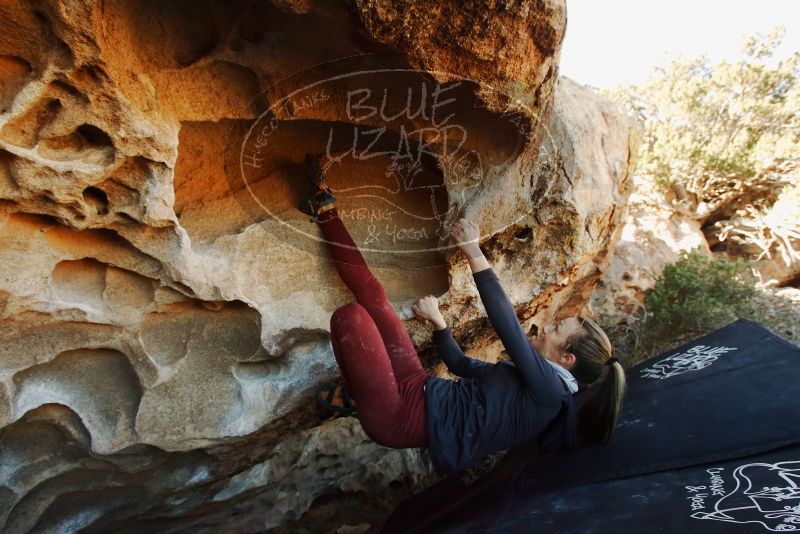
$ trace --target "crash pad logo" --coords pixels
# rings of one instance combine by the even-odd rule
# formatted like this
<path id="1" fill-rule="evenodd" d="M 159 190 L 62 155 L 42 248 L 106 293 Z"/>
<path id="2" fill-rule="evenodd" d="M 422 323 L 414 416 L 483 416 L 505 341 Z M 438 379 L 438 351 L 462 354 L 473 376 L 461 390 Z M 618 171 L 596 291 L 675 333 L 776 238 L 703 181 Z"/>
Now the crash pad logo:
<path id="1" fill-rule="evenodd" d="M 751 463 L 739 466 L 733 471 L 728 490 L 723 475 L 724 468 L 712 468 L 707 470 L 711 478 L 707 485 L 693 486 L 686 486 L 687 494 L 693 512 L 691 518 L 742 524 L 748 523 L 759 524 L 767 531 L 776 532 L 800 532 L 800 460 L 775 463 Z"/>
<path id="2" fill-rule="evenodd" d="M 684 352 L 675 354 L 641 370 L 641 375 L 644 378 L 665 379 L 688 372 L 697 371 L 709 366 L 725 353 L 738 349 L 734 347 L 697 345 Z"/>

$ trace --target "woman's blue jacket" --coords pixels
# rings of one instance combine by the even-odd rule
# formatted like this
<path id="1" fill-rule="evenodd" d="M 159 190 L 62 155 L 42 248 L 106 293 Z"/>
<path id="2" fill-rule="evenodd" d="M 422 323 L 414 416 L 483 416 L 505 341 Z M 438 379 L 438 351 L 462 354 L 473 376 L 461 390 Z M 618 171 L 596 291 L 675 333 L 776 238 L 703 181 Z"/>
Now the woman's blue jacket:
<path id="1" fill-rule="evenodd" d="M 576 407 L 569 389 L 552 367 L 537 352 L 524 331 L 493 269 L 489 268 L 473 273 L 483 305 L 511 360 L 494 364 L 467 357 L 454 339 L 449 327 L 432 332 L 441 358 L 452 373 L 463 378 L 457 381 L 430 376 L 425 386 L 427 420 L 426 424 L 429 454 L 432 466 L 437 474 L 446 475 L 463 471 L 491 454 L 536 439 L 540 439 L 540 452 L 544 453 L 562 449 L 575 449 Z M 560 421 L 543 436 L 539 435 L 557 416 Z"/>

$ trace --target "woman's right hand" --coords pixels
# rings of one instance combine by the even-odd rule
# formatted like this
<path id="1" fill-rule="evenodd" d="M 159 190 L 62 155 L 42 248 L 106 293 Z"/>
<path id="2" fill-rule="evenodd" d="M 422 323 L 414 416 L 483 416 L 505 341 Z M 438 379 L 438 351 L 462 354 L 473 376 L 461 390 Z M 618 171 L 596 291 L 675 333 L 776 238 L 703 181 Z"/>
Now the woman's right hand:
<path id="1" fill-rule="evenodd" d="M 472 253 L 480 252 L 480 248 L 478 242 L 480 236 L 478 225 L 474 222 L 465 218 L 459 218 L 453 225 L 451 229 L 451 234 L 458 248 L 472 257 Z"/>

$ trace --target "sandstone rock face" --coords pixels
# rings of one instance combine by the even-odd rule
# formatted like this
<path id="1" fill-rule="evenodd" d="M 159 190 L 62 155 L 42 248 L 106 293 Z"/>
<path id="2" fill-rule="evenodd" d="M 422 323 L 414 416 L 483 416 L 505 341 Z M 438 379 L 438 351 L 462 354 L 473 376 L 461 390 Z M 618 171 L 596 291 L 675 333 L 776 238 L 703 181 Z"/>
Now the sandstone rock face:
<path id="1" fill-rule="evenodd" d="M 675 212 L 660 192 L 656 190 L 653 184 L 639 177 L 634 176 L 634 192 L 631 196 L 621 236 L 615 247 L 610 266 L 599 281 L 591 298 L 591 306 L 594 312 L 611 325 L 626 320 L 642 307 L 645 292 L 654 287 L 656 277 L 660 276 L 665 266 L 678 260 L 681 252 L 696 249 L 705 254 L 712 255 L 699 221 Z"/>
<path id="2" fill-rule="evenodd" d="M 629 172 L 637 146 L 636 129 L 613 106 L 572 81 L 558 78 L 558 57 L 566 22 L 564 1 L 525 2 L 512 8 L 483 1 L 467 9 L 455 0 L 422 10 L 416 3 L 280 1 L 268 2 L 46 1 L 22 4 L 0 1 L 4 38 L 0 48 L 0 452 L 0 525 L 5 532 L 94 529 L 246 531 L 269 528 L 303 512 L 316 497 L 330 491 L 359 489 L 424 475 L 424 450 L 395 451 L 369 442 L 355 419 L 320 422 L 312 413 L 314 389 L 339 376 L 330 346 L 329 315 L 352 297 L 332 267 L 317 227 L 295 208 L 304 190 L 302 159 L 306 151 L 321 153 L 343 217 L 422 353 L 430 349 L 430 327 L 411 317 L 410 303 L 420 295 L 435 294 L 457 335 L 477 352 L 496 358 L 496 345 L 464 257 L 448 241 L 447 229 L 459 215 L 477 218 L 483 245 L 526 326 L 581 310 L 610 259 L 630 190 Z"/>

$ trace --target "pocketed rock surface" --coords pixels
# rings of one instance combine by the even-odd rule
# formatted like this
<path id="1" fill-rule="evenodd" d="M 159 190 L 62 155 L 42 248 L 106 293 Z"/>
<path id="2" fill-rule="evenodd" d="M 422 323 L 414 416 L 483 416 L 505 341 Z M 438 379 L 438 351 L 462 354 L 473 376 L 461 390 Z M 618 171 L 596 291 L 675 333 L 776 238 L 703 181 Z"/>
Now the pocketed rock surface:
<path id="1" fill-rule="evenodd" d="M 434 294 L 458 339 L 478 356 L 497 358 L 497 343 L 479 300 L 465 257 L 452 246 L 446 231 L 460 215 L 479 221 L 483 247 L 526 328 L 583 310 L 597 280 L 607 268 L 624 219 L 640 128 L 587 88 L 558 75 L 559 52 L 566 26 L 566 6 L 559 0 L 515 4 L 447 1 L 423 9 L 418 2 L 280 0 L 255 2 L 78 0 L 16 3 L 0 0 L 0 63 L 0 531 L 70 531 L 249 532 L 272 528 L 304 513 L 316 497 L 336 491 L 368 490 L 398 480 L 421 480 L 427 475 L 424 451 L 387 449 L 370 441 L 355 418 L 321 421 L 314 412 L 314 392 L 321 384 L 341 379 L 330 345 L 331 312 L 353 298 L 334 269 L 318 227 L 295 208 L 304 191 L 304 153 L 320 153 L 343 218 L 432 372 L 443 372 L 431 356 L 430 326 L 412 317 L 409 306 L 419 296 Z"/>

